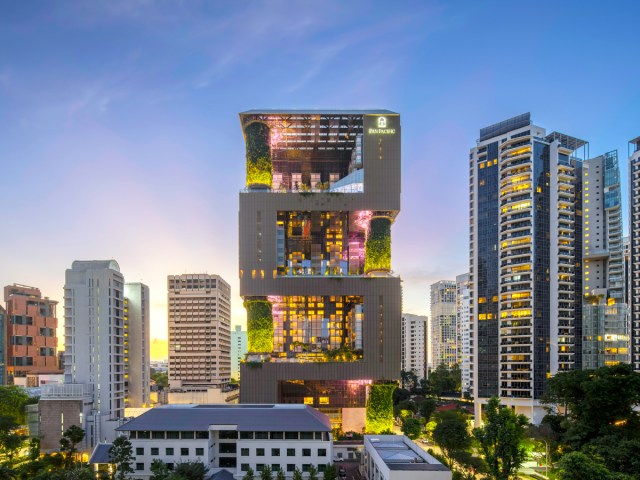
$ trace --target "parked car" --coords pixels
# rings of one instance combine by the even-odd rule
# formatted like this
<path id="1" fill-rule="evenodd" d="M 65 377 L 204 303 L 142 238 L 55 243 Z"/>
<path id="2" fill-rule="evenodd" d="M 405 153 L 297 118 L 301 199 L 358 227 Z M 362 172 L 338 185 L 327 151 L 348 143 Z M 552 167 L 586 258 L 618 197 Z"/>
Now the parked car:
<path id="1" fill-rule="evenodd" d="M 342 466 L 341 465 L 338 471 L 338 476 L 342 479 L 346 478 L 347 474 L 346 469 Z"/>

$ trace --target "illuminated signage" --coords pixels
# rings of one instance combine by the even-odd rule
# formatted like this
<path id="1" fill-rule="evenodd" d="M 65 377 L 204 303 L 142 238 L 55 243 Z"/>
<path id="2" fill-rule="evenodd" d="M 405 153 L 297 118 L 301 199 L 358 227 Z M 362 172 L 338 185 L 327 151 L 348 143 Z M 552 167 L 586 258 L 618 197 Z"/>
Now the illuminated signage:
<path id="1" fill-rule="evenodd" d="M 395 134 L 396 130 L 393 128 L 387 128 L 387 118 L 382 116 L 377 117 L 377 128 L 369 128 L 368 131 L 369 134 L 374 134 L 378 135 L 383 134 Z"/>

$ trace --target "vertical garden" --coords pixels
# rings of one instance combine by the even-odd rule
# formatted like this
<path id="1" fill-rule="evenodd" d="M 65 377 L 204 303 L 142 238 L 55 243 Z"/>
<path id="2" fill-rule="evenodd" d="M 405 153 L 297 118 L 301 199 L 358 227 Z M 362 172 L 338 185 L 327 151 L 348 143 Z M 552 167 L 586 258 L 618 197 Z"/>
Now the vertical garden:
<path id="1" fill-rule="evenodd" d="M 397 387 L 396 382 L 390 383 L 380 383 L 371 385 L 366 406 L 366 432 L 370 434 L 378 434 L 393 430 L 393 393 Z"/>
<path id="2" fill-rule="evenodd" d="M 270 127 L 263 123 L 255 122 L 246 127 L 245 131 L 246 145 L 246 181 L 247 187 L 263 186 L 270 187 L 272 182 L 272 163 L 270 145 Z"/>
<path id="3" fill-rule="evenodd" d="M 273 350 L 273 330 L 272 304 L 265 298 L 256 297 L 245 300 L 244 305 L 247 312 L 248 353 L 271 353 Z"/>
<path id="4" fill-rule="evenodd" d="M 389 271 L 391 267 L 391 220 L 387 217 L 375 217 L 371 219 L 368 235 L 365 246 L 365 274 L 374 271 Z"/>

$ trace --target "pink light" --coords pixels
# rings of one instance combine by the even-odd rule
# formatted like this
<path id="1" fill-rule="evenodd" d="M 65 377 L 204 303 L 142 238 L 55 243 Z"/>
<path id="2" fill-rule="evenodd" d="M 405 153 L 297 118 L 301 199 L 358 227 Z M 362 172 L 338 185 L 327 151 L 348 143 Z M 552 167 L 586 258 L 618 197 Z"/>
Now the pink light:
<path id="1" fill-rule="evenodd" d="M 356 215 L 355 224 L 359 227 L 365 232 L 365 239 L 368 235 L 369 228 L 372 215 L 372 211 L 368 210 L 363 211 L 358 211 Z"/>
<path id="2" fill-rule="evenodd" d="M 279 130 L 275 128 L 272 128 L 270 132 L 270 139 L 271 147 L 276 147 L 278 143 L 282 140 L 283 136 Z"/>

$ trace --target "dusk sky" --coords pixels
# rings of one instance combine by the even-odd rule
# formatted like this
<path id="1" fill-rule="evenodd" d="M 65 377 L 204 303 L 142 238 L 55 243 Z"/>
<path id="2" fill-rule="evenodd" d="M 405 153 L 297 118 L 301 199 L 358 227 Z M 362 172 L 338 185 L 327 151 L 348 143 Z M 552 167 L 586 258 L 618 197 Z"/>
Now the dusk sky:
<path id="1" fill-rule="evenodd" d="M 246 316 L 238 292 L 238 192 L 244 185 L 245 152 L 238 112 L 256 108 L 386 108 L 402 114 L 402 209 L 392 229 L 392 269 L 403 278 L 404 312 L 428 315 L 428 287 L 433 282 L 468 271 L 468 155 L 482 127 L 530 110 L 535 124 L 590 141 L 591 157 L 618 148 L 626 209 L 627 141 L 640 135 L 640 1 L 546 1 L 423 1 L 419 2 L 301 1 L 18 1 L 0 0 L 0 200 L 3 207 L 0 240 L 0 287 L 13 283 L 32 285 L 58 301 L 61 323 L 64 274 L 74 260 L 116 259 L 127 281 L 143 281 L 151 288 L 151 337 L 167 339 L 166 275 L 204 272 L 221 274 L 232 286 L 232 323 L 244 325 Z"/>

